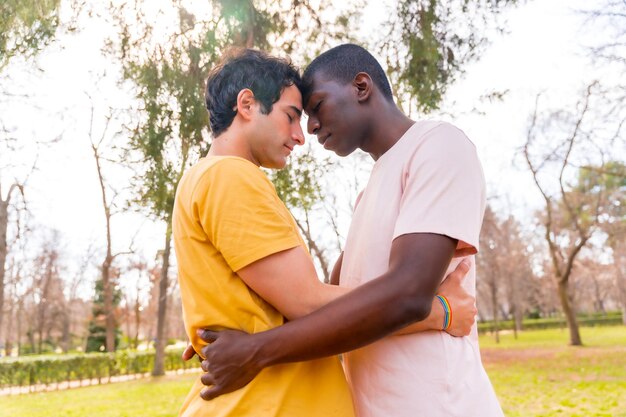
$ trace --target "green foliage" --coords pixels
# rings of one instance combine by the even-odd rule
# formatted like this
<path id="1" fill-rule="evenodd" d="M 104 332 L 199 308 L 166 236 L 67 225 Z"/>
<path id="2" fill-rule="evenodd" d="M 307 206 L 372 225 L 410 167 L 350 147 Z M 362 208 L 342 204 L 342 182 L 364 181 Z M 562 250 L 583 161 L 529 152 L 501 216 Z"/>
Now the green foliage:
<path id="1" fill-rule="evenodd" d="M 0 70 L 4 67 L 13 56 L 20 55 L 28 57 L 36 54 L 53 39 L 59 24 L 58 12 L 60 0 L 3 0 L 0 4 Z"/>
<path id="2" fill-rule="evenodd" d="M 275 186 L 280 199 L 291 209 L 302 209 L 307 211 L 312 209 L 315 205 L 323 200 L 324 196 L 321 184 L 320 185 L 319 178 L 326 174 L 332 167 L 332 162 L 328 159 L 321 159 L 314 156 L 310 147 L 305 152 L 299 153 L 291 159 L 289 163 L 284 169 L 270 172 L 270 177 Z"/>
<path id="3" fill-rule="evenodd" d="M 600 166 L 589 166 L 581 167 L 578 173 L 577 183 L 570 193 L 575 198 L 587 200 L 581 209 L 581 216 L 588 221 L 590 217 L 589 212 L 595 210 L 595 206 L 600 202 L 598 219 L 601 227 L 608 232 L 616 232 L 615 228 L 626 229 L 626 165 L 619 161 L 610 161 Z"/>
<path id="4" fill-rule="evenodd" d="M 130 351 L 120 351 L 113 353 L 96 353 L 61 355 L 43 355 L 4 359 L 0 360 L 0 388 L 15 386 L 27 386 L 40 384 L 53 385 L 68 381 L 78 381 L 86 379 L 96 379 L 100 382 L 105 382 L 114 376 L 123 375 L 130 375 L 150 372 L 153 366 L 155 353 L 151 351 L 142 352 Z M 165 370 L 189 369 L 198 366 L 198 361 L 183 362 L 181 358 L 182 350 L 166 350 L 165 363 Z"/>
<path id="5" fill-rule="evenodd" d="M 93 316 L 90 321 L 88 327 L 88 334 L 86 348 L 86 352 L 98 352 L 103 351 L 106 345 L 106 314 L 104 306 L 104 289 L 102 279 L 98 279 L 95 284 L 95 292 L 92 311 Z M 122 293 L 120 289 L 114 287 L 112 304 L 113 308 L 118 306 L 122 297 Z M 121 332 L 116 322 L 114 347 L 117 349 L 120 341 Z"/>
<path id="6" fill-rule="evenodd" d="M 622 313 L 617 311 L 605 314 L 597 313 L 578 316 L 578 322 L 580 326 L 590 327 L 599 326 L 611 326 L 622 325 Z M 564 317 L 549 318 L 527 319 L 523 320 L 522 329 L 527 330 L 562 329 L 568 327 Z M 495 326 L 493 322 L 478 322 L 478 329 L 479 333 L 494 332 Z M 498 321 L 498 330 L 513 331 L 515 324 L 513 320 Z"/>
<path id="7" fill-rule="evenodd" d="M 478 0 L 452 0 L 448 1 L 426 0 L 399 0 L 396 5 L 397 13 L 392 13 L 387 23 L 391 33 L 379 42 L 383 55 L 387 57 L 390 77 L 398 100 L 415 99 L 419 110 L 425 112 L 437 109 L 448 86 L 469 62 L 477 58 L 488 42 L 487 33 L 497 20 L 502 11 L 508 7 L 517 4 L 519 0 L 499 0 L 486 2 Z"/>
<path id="8" fill-rule="evenodd" d="M 133 84 L 140 104 L 138 121 L 129 129 L 130 137 L 127 159 L 139 162 L 134 183 L 137 191 L 133 204 L 146 208 L 155 218 L 169 222 L 171 215 L 176 188 L 183 171 L 209 150 L 208 114 L 204 106 L 204 82 L 209 70 L 218 63 L 224 51 L 231 47 L 252 47 L 275 52 L 283 51 L 294 52 L 294 45 L 300 46 L 308 41 L 318 46 L 336 35 L 320 34 L 322 20 L 308 4 L 276 1 L 252 2 L 248 0 L 226 1 L 210 1 L 213 13 L 212 17 L 196 16 L 180 4 L 176 5 L 179 17 L 178 29 L 164 38 L 154 39 L 153 34 L 153 23 L 143 10 L 143 2 L 139 2 L 134 19 L 129 17 L 129 11 L 123 6 L 111 10 L 118 28 L 118 37 L 109 42 L 109 52 L 119 60 L 123 69 L 123 78 Z M 340 14 L 339 23 L 326 25 L 330 32 L 348 33 L 344 26 L 351 22 L 349 14 Z M 296 24 L 308 20 L 308 26 Z"/>

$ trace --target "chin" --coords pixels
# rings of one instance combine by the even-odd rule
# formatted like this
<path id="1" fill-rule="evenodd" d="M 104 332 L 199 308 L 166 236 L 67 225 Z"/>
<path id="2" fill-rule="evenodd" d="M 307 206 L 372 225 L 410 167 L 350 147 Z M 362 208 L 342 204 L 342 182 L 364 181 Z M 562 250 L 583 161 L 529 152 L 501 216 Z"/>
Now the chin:
<path id="1" fill-rule="evenodd" d="M 287 164 L 287 160 L 285 159 L 286 160 L 274 161 L 268 161 L 268 162 L 261 165 L 265 168 L 279 170 L 284 168 Z"/>
<path id="2" fill-rule="evenodd" d="M 334 150 L 334 152 L 337 156 L 341 157 L 345 157 L 351 154 L 354 150 Z"/>

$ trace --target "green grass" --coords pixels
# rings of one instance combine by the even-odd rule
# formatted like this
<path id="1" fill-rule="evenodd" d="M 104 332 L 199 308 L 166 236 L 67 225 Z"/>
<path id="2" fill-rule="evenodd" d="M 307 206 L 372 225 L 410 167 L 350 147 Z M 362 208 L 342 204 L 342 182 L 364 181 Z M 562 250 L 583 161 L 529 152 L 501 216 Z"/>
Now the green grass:
<path id="1" fill-rule="evenodd" d="M 567 346 L 569 335 L 567 330 L 553 329 L 520 333 L 517 341 L 511 333 L 501 335 L 500 344 L 496 344 L 493 336 L 485 335 L 481 337 L 481 348 L 486 368 L 507 417 L 594 417 L 626 417 L 626 326 L 603 327 L 581 328 L 581 336 L 586 346 L 580 347 Z"/>
<path id="2" fill-rule="evenodd" d="M 176 375 L 157 378 L 149 378 L 111 384 L 79 388 L 55 392 L 20 395 L 0 397 L 0 417 L 95 417 L 154 417 L 177 416 L 181 405 L 195 379 L 197 374 Z"/>
<path id="3" fill-rule="evenodd" d="M 481 346 L 485 365 L 507 417 L 626 417 L 626 326 L 581 328 L 584 347 L 567 347 L 568 335 L 566 330 L 555 329 L 523 332 L 516 341 L 511 334 L 501 334 L 501 344 L 496 344 L 491 335 L 481 336 Z M 192 374 L 154 378 L 47 393 L 0 397 L 0 417 L 74 417 L 83 416 L 122 417 L 146 417 L 175 416 L 196 376 Z"/>
<path id="4" fill-rule="evenodd" d="M 516 340 L 512 331 L 500 332 L 500 343 L 497 344 L 493 335 L 485 334 L 480 336 L 480 342 L 481 348 L 515 349 L 526 348 L 551 347 L 564 348 L 569 344 L 569 333 L 566 327 L 563 329 L 558 329 L 536 330 L 519 333 Z M 596 327 L 586 327 L 580 329 L 582 340 L 585 346 L 601 347 L 602 346 L 622 346 L 626 347 L 626 326 L 600 326 Z"/>

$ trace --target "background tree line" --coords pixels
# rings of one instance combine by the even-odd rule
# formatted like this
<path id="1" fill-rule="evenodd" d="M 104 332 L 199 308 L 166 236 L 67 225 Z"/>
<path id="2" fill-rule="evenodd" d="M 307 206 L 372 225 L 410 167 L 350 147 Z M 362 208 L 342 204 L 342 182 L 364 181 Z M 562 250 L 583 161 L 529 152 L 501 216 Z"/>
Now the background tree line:
<path id="1" fill-rule="evenodd" d="M 14 61 L 37 67 L 37 53 L 60 37 L 79 36 L 82 28 L 101 21 L 109 30 L 101 50 L 113 67 L 101 77 L 113 77 L 130 98 L 122 104 L 97 105 L 92 99 L 91 120 L 83 141 L 91 147 L 102 212 L 90 214 L 102 228 L 102 239 L 83 249 L 83 260 L 67 259 L 63 234 L 38 223 L 28 210 L 30 175 L 39 175 L 36 156 L 17 165 L 17 155 L 24 155 L 27 138 L 17 137 L 11 120 L 0 119 L 0 181 L 0 228 L 0 342 L 5 354 L 76 350 L 112 351 L 121 347 L 135 348 L 146 342 L 156 348 L 154 375 L 163 374 L 164 347 L 170 339 L 185 339 L 171 247 L 171 217 L 176 187 L 183 172 L 209 150 L 210 136 L 202 95 L 205 76 L 229 47 L 254 47 L 291 58 L 302 67 L 316 55 L 338 42 L 359 41 L 384 58 L 399 106 L 415 118 L 438 114 L 447 89 L 488 45 L 489 35 L 503 26 L 502 13 L 519 2 L 398 0 L 377 40 L 356 38 L 363 1 L 347 2 L 341 7 L 328 1 L 209 1 L 201 5 L 179 1 L 157 10 L 150 1 L 114 1 L 105 6 L 93 1 L 8 1 L 1 4 L 0 77 L 7 81 Z M 580 101 L 549 106 L 540 95 L 529 119 L 525 146 L 518 152 L 545 203 L 528 221 L 506 213 L 504 202 L 493 199 L 485 217 L 478 260 L 479 316 L 484 320 L 513 319 L 521 331 L 523 317 L 546 317 L 565 314 L 573 344 L 581 344 L 575 313 L 626 309 L 626 257 L 624 241 L 626 176 L 623 153 L 612 152 L 624 148 L 624 86 L 582 81 Z M 348 219 L 370 163 L 365 155 L 345 162 L 319 155 L 309 145 L 282 171 L 269 173 L 280 195 L 294 215 L 323 279 L 327 278 L 344 240 L 340 223 Z M 601 21 L 615 30 L 612 41 L 591 46 L 590 55 L 605 65 L 624 69 L 624 3 L 608 0 L 601 9 L 584 11 L 590 20 Z M 118 228 L 117 218 L 132 212 L 162 227 L 161 249 L 148 260 L 129 233 Z M 58 139 L 35 145 L 37 152 L 52 152 Z M 3 101 L 12 100 L 11 88 L 1 87 Z M 80 289 L 87 285 L 93 289 L 88 296 Z M 23 101 L 35 103 L 36 97 L 23 97 Z M 71 261 L 81 266 L 69 271 Z"/>

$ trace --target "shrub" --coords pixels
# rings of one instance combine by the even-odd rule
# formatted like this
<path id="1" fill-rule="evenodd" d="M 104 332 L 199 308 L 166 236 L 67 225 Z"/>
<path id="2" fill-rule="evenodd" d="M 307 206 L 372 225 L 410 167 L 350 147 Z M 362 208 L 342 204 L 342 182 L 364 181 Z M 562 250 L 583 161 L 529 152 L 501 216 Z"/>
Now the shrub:
<path id="1" fill-rule="evenodd" d="M 30 386 L 42 384 L 48 386 L 65 382 L 89 379 L 97 379 L 99 383 L 108 382 L 112 376 L 143 374 L 151 371 L 154 363 L 155 351 L 147 351 L 141 352 L 126 350 L 113 353 L 96 353 L 53 355 L 42 355 L 13 358 L 5 358 L 0 360 L 0 389 L 15 386 Z M 166 354 L 166 371 L 194 368 L 200 365 L 197 361 L 184 362 L 181 358 L 182 350 L 167 349 Z"/>
<path id="2" fill-rule="evenodd" d="M 622 325 L 622 317 L 621 312 L 611 312 L 607 313 L 596 313 L 581 315 L 578 316 L 578 325 L 588 327 L 599 326 Z M 551 318 L 524 319 L 522 323 L 522 329 L 527 330 L 534 330 L 560 328 L 566 328 L 567 324 L 564 317 L 549 317 Z M 493 332 L 495 327 L 492 321 L 478 322 L 478 333 Z M 498 322 L 498 330 L 514 330 L 514 323 L 511 319 Z"/>

